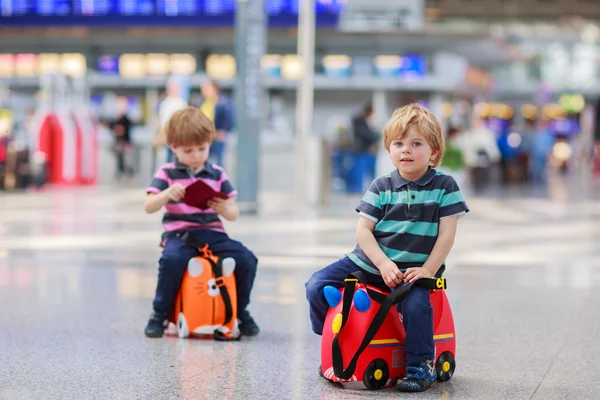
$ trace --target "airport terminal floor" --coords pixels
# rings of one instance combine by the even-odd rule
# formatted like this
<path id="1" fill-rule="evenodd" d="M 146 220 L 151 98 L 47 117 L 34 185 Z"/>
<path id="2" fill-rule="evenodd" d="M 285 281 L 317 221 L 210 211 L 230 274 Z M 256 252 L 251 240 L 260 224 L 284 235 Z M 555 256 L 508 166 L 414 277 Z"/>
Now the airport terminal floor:
<path id="1" fill-rule="evenodd" d="M 362 398 L 469 399 L 599 399 L 598 363 L 600 359 L 598 306 L 600 302 L 600 185 L 586 180 L 554 177 L 546 188 L 494 188 L 481 195 L 466 194 L 471 212 L 460 221 L 456 243 L 447 264 L 448 295 L 454 314 L 457 341 L 456 372 L 452 379 L 421 394 L 401 394 L 390 388 L 372 392 L 328 383 L 316 374 L 320 361 L 320 340 L 310 329 L 304 283 L 313 272 L 342 256 L 353 247 L 357 197 L 335 195 L 328 206 L 306 208 L 290 206 L 289 191 L 264 190 L 261 194 L 261 213 L 257 216 L 246 215 L 225 227 L 232 237 L 245 243 L 260 259 L 250 310 L 263 331 L 258 336 L 228 343 L 168 336 L 161 339 L 147 339 L 142 332 L 150 314 L 159 254 L 160 214 L 149 216 L 143 213 L 144 188 L 120 184 L 81 188 L 48 188 L 40 192 L 0 194 L 0 382 L 0 399 L 353 399 Z"/>

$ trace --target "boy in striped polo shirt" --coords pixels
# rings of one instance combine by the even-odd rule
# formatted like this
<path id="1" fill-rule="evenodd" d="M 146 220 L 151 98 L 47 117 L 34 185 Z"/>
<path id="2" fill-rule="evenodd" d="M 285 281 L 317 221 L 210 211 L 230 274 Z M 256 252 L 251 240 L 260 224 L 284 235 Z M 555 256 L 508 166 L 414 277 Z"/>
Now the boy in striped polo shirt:
<path id="1" fill-rule="evenodd" d="M 238 194 L 230 182 L 223 168 L 207 162 L 211 142 L 215 134 L 214 125 L 199 109 L 189 107 L 174 113 L 165 128 L 167 141 L 175 156 L 174 161 L 160 167 L 148 189 L 144 209 L 148 213 L 154 213 L 164 207 L 162 244 L 163 252 L 159 261 L 158 280 L 155 298 L 153 302 L 153 312 L 145 329 L 145 335 L 149 337 L 162 337 L 170 316 L 173 311 L 174 302 L 189 260 L 198 254 L 195 249 L 185 244 L 181 237 L 187 232 L 200 241 L 209 245 L 213 253 L 220 258 L 231 257 L 236 261 L 235 273 L 237 290 L 239 328 L 242 334 L 250 336 L 259 334 L 259 328 L 247 310 L 258 262 L 254 254 L 239 242 L 229 238 L 224 229 L 220 216 L 229 221 L 235 221 L 240 213 L 234 197 Z M 210 208 L 203 210 L 186 204 L 181 201 L 184 196 L 186 187 L 200 179 L 217 191 L 226 194 L 227 199 L 215 198 L 208 203 Z"/>
<path id="2" fill-rule="evenodd" d="M 356 232 L 357 244 L 353 251 L 341 259 L 313 274 L 306 284 L 306 293 L 310 306 L 310 315 L 313 332 L 322 335 L 324 322 L 329 307 L 323 295 L 323 288 L 328 285 L 342 287 L 345 276 L 357 270 L 363 270 L 374 283 L 384 282 L 389 288 L 395 288 L 403 282 L 414 282 L 419 279 L 441 275 L 445 269 L 444 262 L 452 247 L 457 227 L 457 219 L 469 211 L 454 179 L 433 169 L 440 164 L 445 148 L 440 124 L 432 113 L 418 104 L 411 104 L 396 110 L 384 128 L 384 145 L 396 169 L 389 174 L 377 178 L 363 197 L 357 208 L 359 215 Z M 405 347 L 408 365 L 405 377 L 397 383 L 397 390 L 408 392 L 424 391 L 436 380 L 436 372 L 434 366 L 435 349 L 433 339 L 433 313 L 428 290 L 413 286 L 405 300 L 397 306 L 403 317 L 403 322 L 406 333 Z"/>

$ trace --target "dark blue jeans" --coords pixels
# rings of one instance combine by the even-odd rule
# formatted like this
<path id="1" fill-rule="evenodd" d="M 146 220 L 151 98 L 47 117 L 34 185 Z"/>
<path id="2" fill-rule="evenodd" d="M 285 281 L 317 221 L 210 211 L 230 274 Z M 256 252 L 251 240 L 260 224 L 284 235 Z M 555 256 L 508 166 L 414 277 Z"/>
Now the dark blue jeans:
<path id="1" fill-rule="evenodd" d="M 189 260 L 197 255 L 197 251 L 183 242 L 180 236 L 185 232 L 179 232 L 166 239 L 162 256 L 159 261 L 158 282 L 153 307 L 154 311 L 170 315 L 173 311 L 174 302 Z M 236 278 L 238 309 L 238 315 L 242 317 L 250 301 L 250 295 L 255 277 L 258 261 L 254 254 L 239 242 L 231 239 L 224 233 L 206 230 L 189 232 L 201 241 L 208 244 L 213 253 L 220 258 L 231 257 L 237 262 L 234 272 Z"/>
<path id="2" fill-rule="evenodd" d="M 397 305 L 397 309 L 402 315 L 406 336 L 404 345 L 407 356 L 407 362 L 411 365 L 417 365 L 424 361 L 434 360 L 435 352 L 433 337 L 433 309 L 430 302 L 430 291 L 419 287 L 413 286 L 405 300 Z M 323 288 L 328 285 L 336 287 L 344 287 L 344 278 L 350 273 L 361 269 L 349 259 L 345 257 L 314 273 L 306 283 L 306 294 L 310 307 L 310 316 L 313 332 L 322 335 L 324 323 L 329 307 L 323 294 Z M 366 273 L 370 282 L 381 284 L 384 280 L 378 275 Z"/>

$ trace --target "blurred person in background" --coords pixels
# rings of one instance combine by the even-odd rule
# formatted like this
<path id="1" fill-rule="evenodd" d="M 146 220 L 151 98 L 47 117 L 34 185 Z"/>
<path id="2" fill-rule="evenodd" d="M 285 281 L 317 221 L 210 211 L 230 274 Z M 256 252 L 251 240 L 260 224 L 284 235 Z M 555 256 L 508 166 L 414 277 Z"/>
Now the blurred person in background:
<path id="1" fill-rule="evenodd" d="M 128 115 L 128 99 L 125 97 L 119 97 L 117 100 L 117 108 L 118 118 L 110 124 L 110 129 L 114 137 L 113 152 L 115 155 L 117 163 L 117 167 L 116 180 L 121 181 L 124 176 L 130 179 L 134 176 L 134 170 L 132 165 L 132 157 L 133 149 L 131 135 L 132 122 Z"/>
<path id="2" fill-rule="evenodd" d="M 212 80 L 208 80 L 201 86 L 202 102 L 200 106 L 200 111 L 214 123 L 216 132 L 216 136 L 211 145 L 210 150 L 209 159 L 214 163 L 220 166 L 224 166 L 224 156 L 226 148 L 227 134 L 231 132 L 233 128 L 233 119 L 231 107 L 228 101 L 221 93 L 220 88 L 216 82 Z"/>
<path id="3" fill-rule="evenodd" d="M 166 162 L 172 161 L 173 154 L 166 141 L 165 127 L 173 114 L 178 111 L 186 108 L 188 105 L 187 101 L 183 98 L 182 87 L 180 83 L 175 77 L 171 77 L 167 82 L 166 89 L 166 96 L 159 106 L 159 131 L 154 143 L 155 154 L 160 149 L 164 148 L 166 151 Z"/>
<path id="4" fill-rule="evenodd" d="M 600 140 L 599 140 L 595 142 L 593 151 L 592 162 L 592 172 L 594 177 L 600 177 Z"/>
<path id="5" fill-rule="evenodd" d="M 518 177 L 521 182 L 526 182 L 530 180 L 530 168 L 532 145 L 532 139 L 536 130 L 536 122 L 532 119 L 525 119 L 523 128 L 521 131 L 521 143 L 517 155 Z"/>
<path id="6" fill-rule="evenodd" d="M 348 175 L 347 193 L 364 193 L 364 183 L 366 177 L 372 182 L 375 178 L 375 174 L 377 151 L 377 145 L 381 137 L 371 126 L 374 114 L 372 104 L 368 102 L 364 107 L 362 113 L 354 117 L 352 121 L 353 145 L 353 162 Z"/>
<path id="7" fill-rule="evenodd" d="M 531 137 L 531 156 L 530 167 L 531 179 L 534 184 L 538 184 L 546 182 L 547 176 L 548 164 L 549 160 L 555 140 L 548 123 L 549 122 L 542 118 L 538 121 L 536 129 Z"/>
<path id="8" fill-rule="evenodd" d="M 11 131 L 12 129 L 10 120 L 6 119 L 0 119 L 0 189 L 11 190 L 15 188 L 16 182 L 16 149 L 12 138 Z"/>
<path id="9" fill-rule="evenodd" d="M 501 156 L 498 147 L 496 137 L 493 131 L 486 126 L 485 119 L 478 118 L 473 121 L 473 126 L 470 130 L 466 131 L 461 141 L 461 146 L 463 153 L 465 166 L 469 172 L 471 184 L 474 191 L 481 191 L 487 186 L 490 180 L 490 174 L 493 167 L 499 161 Z"/>
<path id="10" fill-rule="evenodd" d="M 446 147 L 439 170 L 455 178 L 460 187 L 464 180 L 464 158 L 462 149 L 460 147 L 461 131 L 458 127 L 450 126 L 448 130 L 446 141 Z"/>
<path id="11" fill-rule="evenodd" d="M 511 122 L 511 126 L 503 132 L 502 132 L 497 141 L 498 146 L 501 156 L 500 162 L 501 168 L 501 177 L 502 183 L 506 184 L 515 183 L 518 179 L 518 156 L 521 145 L 521 135 L 512 129 L 512 120 Z"/>

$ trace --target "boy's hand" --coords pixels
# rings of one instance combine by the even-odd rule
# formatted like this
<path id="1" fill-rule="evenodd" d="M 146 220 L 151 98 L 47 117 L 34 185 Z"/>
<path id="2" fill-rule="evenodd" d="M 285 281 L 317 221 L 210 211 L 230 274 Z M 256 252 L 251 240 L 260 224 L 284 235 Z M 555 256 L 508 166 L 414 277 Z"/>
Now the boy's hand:
<path id="1" fill-rule="evenodd" d="M 419 267 L 417 268 L 408 268 L 405 273 L 405 280 L 410 283 L 413 283 L 418 280 L 424 278 L 432 278 L 433 276 L 431 272 L 427 268 L 423 267 Z"/>
<path id="2" fill-rule="evenodd" d="M 220 215 L 224 215 L 227 214 L 230 202 L 226 199 L 215 197 L 207 202 L 208 206 L 213 209 L 216 213 Z"/>
<path id="3" fill-rule="evenodd" d="M 168 198 L 173 201 L 178 201 L 182 199 L 184 197 L 185 193 L 185 188 L 182 184 L 178 183 L 175 183 L 175 184 L 171 186 L 167 189 L 167 193 L 166 193 Z"/>
<path id="4" fill-rule="evenodd" d="M 377 266 L 381 273 L 383 279 L 386 285 L 391 288 L 395 288 L 402 283 L 403 278 L 404 280 L 404 275 L 397 266 L 394 262 L 389 259 L 382 264 Z"/>

